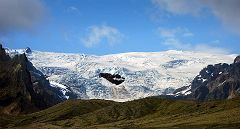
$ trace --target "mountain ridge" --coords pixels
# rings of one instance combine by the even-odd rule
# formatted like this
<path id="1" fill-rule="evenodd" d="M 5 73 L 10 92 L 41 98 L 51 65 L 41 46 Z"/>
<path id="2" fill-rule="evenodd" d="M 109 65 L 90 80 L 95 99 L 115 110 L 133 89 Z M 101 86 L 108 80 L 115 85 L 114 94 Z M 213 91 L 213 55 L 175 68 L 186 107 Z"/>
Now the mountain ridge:
<path id="1" fill-rule="evenodd" d="M 82 128 L 86 129 L 101 128 L 118 129 L 131 128 L 135 129 L 144 128 L 181 128 L 179 129 L 190 128 L 198 129 L 207 128 L 215 129 L 222 128 L 228 128 L 232 129 L 237 128 L 240 126 L 239 120 L 240 98 L 236 98 L 228 100 L 201 102 L 181 100 L 174 100 L 162 99 L 154 97 L 141 99 L 127 102 L 118 102 L 103 100 L 69 100 L 42 111 L 31 114 L 16 116 L 4 116 L 0 118 L 0 127 L 17 128 L 47 128 Z"/>
<path id="2" fill-rule="evenodd" d="M 116 98 L 115 101 L 87 98 L 91 100 L 78 99 L 70 100 L 79 95 L 88 95 L 85 91 L 89 90 L 87 86 L 91 87 L 95 83 L 90 80 L 81 80 L 78 71 L 67 73 L 73 69 L 65 64 L 61 64 L 69 67 L 58 67 L 50 68 L 42 67 L 37 69 L 50 72 L 46 75 L 34 68 L 32 64 L 28 62 L 28 58 L 33 59 L 34 50 L 26 58 L 26 53 L 6 58 L 1 56 L 6 54 L 2 48 L 0 54 L 0 66 L 9 66 L 7 65 L 1 65 L 2 62 L 17 59 L 16 63 L 22 62 L 27 64 L 24 68 L 29 71 L 28 77 L 32 79 L 23 79 L 23 81 L 28 81 L 30 88 L 32 87 L 34 92 L 41 96 L 35 88 L 40 88 L 40 93 L 47 92 L 49 93 L 48 88 L 57 88 L 56 93 L 60 90 L 61 98 L 67 101 L 65 101 L 45 109 L 40 111 L 29 114 L 11 115 L 1 115 L 0 120 L 0 128 L 76 128 L 197 128 L 235 128 L 240 127 L 239 118 L 240 100 L 239 96 L 240 72 L 240 68 L 239 57 L 236 57 L 233 64 L 222 63 L 208 66 L 203 68 L 193 80 L 189 86 L 185 86 L 178 89 L 173 92 L 174 89 L 168 87 L 164 90 L 169 90 L 168 94 L 158 95 L 154 97 L 147 97 L 125 102 L 116 102 Z M 115 87 L 121 89 L 121 84 L 128 80 L 130 68 L 121 67 L 122 72 L 111 71 L 112 69 L 107 73 L 98 69 L 94 75 L 103 82 L 109 88 Z M 70 82 L 69 85 L 81 83 L 72 78 L 77 77 L 86 84 L 78 94 L 71 93 L 72 88 L 55 82 L 50 79 L 50 85 L 45 78 L 58 75 L 65 75 L 61 79 L 66 82 Z M 167 63 L 160 65 L 164 68 L 171 70 L 181 69 L 185 67 L 190 68 L 186 59 L 180 59 L 174 54 L 174 60 L 166 61 Z M 41 89 L 38 85 L 34 87 L 34 81 L 49 87 Z M 111 90 L 116 94 L 121 93 L 131 96 L 126 89 L 119 92 Z M 41 105 L 49 102 L 43 102 L 35 97 L 31 99 Z M 56 59 L 63 58 L 69 58 L 68 55 L 57 55 Z M 9 70 L 21 71 L 21 67 L 15 66 Z M 70 59 L 64 61 L 71 63 L 74 58 L 71 54 Z M 50 101 L 54 98 L 49 96 L 44 98 Z M 21 103 L 24 107 L 29 107 L 28 103 Z M 10 108 L 14 111 L 19 112 L 18 108 Z M 48 65 L 51 60 L 47 62 L 38 62 Z M 47 54 L 48 59 L 55 59 Z M 239 93 L 233 95 L 229 92 L 234 92 Z M 6 103 L 0 97 L 1 103 Z M 208 89 L 208 93 L 204 90 L 201 89 Z M 216 59 L 210 56 L 209 59 Z M 149 77 L 154 77 L 151 73 Z M 226 86 L 224 82 L 229 82 Z M 4 105 L 0 105 L 0 110 Z M 41 78 L 43 79 L 43 83 L 41 83 Z M 18 88 L 24 90 L 24 87 Z M 65 96 L 69 93 L 68 98 Z M 33 87 L 29 84 L 33 83 Z M 96 90 L 92 90 L 97 94 Z M 22 78 L 17 76 L 17 79 Z M 1 79 L 5 81 L 8 79 Z M 2 70 L 8 70 L 4 68 Z M 38 54 L 38 56 L 43 56 Z M 205 60 L 200 60 L 200 62 Z M 2 82 L 0 77 L 0 82 Z"/>
<path id="3" fill-rule="evenodd" d="M 174 95 L 179 97 L 180 98 L 185 98 L 194 99 L 199 101 L 214 100 L 231 99 L 240 96 L 240 66 L 239 59 L 240 61 L 240 56 L 237 56 L 233 61 L 233 62 L 229 64 L 225 63 L 220 63 L 212 65 L 209 65 L 203 68 L 199 73 L 193 80 L 189 86 L 185 86 L 177 89 L 174 91 Z"/>
<path id="4" fill-rule="evenodd" d="M 157 52 L 136 52 L 115 54 L 100 56 L 80 54 L 72 54 L 48 52 L 32 51 L 32 54 L 26 54 L 28 58 L 33 64 L 35 67 L 46 75 L 50 81 L 54 83 L 53 86 L 64 85 L 66 89 L 62 89 L 65 94 L 66 98 L 75 99 L 102 99 L 120 101 L 125 101 L 152 96 L 172 94 L 174 90 L 183 86 L 188 86 L 200 70 L 209 64 L 214 64 L 220 62 L 225 62 L 230 63 L 234 59 L 233 55 L 209 54 L 205 53 L 169 50 L 171 51 Z M 117 74 L 125 78 L 125 81 L 119 85 L 115 85 L 103 78 L 99 77 L 100 73 Z M 72 96 L 66 95 L 67 94 L 72 94 Z"/>
<path id="5" fill-rule="evenodd" d="M 49 86 L 49 82 L 45 79 L 44 75 L 33 66 L 28 60 L 25 54 L 16 55 L 12 58 L 6 54 L 5 50 L 0 45 L 0 103 L 0 114 L 14 114 L 29 113 L 44 109 L 45 109 L 58 103 L 64 101 L 60 96 L 62 95 L 58 90 Z"/>

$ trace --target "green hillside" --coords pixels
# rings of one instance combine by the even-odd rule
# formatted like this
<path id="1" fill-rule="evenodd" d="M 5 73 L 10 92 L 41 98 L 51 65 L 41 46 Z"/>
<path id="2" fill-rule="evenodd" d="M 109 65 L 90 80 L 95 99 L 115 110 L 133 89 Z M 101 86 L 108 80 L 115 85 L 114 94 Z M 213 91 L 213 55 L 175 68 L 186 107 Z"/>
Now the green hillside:
<path id="1" fill-rule="evenodd" d="M 87 128 L 91 129 L 100 128 L 120 128 L 129 129 L 136 128 L 136 129 L 143 128 L 183 128 L 181 129 L 189 128 L 194 129 L 211 128 L 240 128 L 240 98 L 228 100 L 204 102 L 200 102 L 177 100 L 171 100 L 156 98 L 146 98 L 138 100 L 123 103 L 103 100 L 69 100 L 42 111 L 31 114 L 18 116 L 5 116 L 0 118 L 0 127 L 19 128 L 32 128 L 36 129 L 49 128 Z"/>

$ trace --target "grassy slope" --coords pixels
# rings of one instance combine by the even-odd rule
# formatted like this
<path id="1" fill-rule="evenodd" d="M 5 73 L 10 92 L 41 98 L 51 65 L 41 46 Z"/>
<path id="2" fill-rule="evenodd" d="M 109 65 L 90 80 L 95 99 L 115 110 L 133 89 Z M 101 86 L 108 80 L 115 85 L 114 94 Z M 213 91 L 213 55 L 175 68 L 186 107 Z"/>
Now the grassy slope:
<path id="1" fill-rule="evenodd" d="M 32 114 L 15 117 L 0 117 L 0 124 L 4 125 L 11 128 L 69 128 L 67 127 L 74 128 L 184 128 L 229 128 L 240 128 L 240 98 L 229 100 L 205 102 L 203 103 L 199 103 L 191 101 L 172 100 L 153 98 L 147 98 L 123 103 L 119 103 L 111 101 L 97 100 L 73 100 L 62 103 L 45 110 Z"/>

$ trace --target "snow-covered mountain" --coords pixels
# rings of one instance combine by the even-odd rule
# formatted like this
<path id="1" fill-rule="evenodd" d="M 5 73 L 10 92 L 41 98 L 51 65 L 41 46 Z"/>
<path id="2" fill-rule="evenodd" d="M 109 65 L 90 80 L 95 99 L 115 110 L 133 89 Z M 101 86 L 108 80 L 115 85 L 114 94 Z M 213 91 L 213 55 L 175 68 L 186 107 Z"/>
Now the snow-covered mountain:
<path id="1" fill-rule="evenodd" d="M 159 52 L 139 52 L 125 53 L 101 56 L 78 54 L 55 53 L 51 52 L 29 51 L 26 55 L 36 68 L 45 74 L 48 78 L 53 86 L 62 88 L 62 92 L 66 95 L 66 98 L 73 97 L 72 94 L 75 94 L 75 97 L 82 99 L 106 99 L 118 101 L 124 101 L 146 97 L 159 95 L 172 94 L 175 89 L 185 86 L 188 86 L 201 69 L 210 64 L 214 64 L 222 62 L 231 63 L 235 57 L 235 55 L 230 55 L 214 54 L 195 52 L 170 50 L 169 51 Z M 112 83 L 106 79 L 99 76 L 102 73 L 109 73 L 113 75 L 117 74 L 124 78 L 125 78 L 124 82 L 118 85 Z M 25 50 L 12 50 L 8 49 L 9 53 L 23 52 Z"/>

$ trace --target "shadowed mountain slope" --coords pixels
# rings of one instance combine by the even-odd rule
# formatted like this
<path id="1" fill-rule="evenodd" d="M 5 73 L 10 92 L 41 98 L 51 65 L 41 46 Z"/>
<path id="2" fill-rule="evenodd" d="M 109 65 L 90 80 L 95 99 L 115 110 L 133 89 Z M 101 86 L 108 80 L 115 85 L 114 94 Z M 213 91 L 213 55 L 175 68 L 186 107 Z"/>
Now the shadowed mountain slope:
<path id="1" fill-rule="evenodd" d="M 175 90 L 174 94 L 179 98 L 187 98 L 197 100 L 199 101 L 214 100 L 229 99 L 238 97 L 240 94 L 240 66 L 239 59 L 240 61 L 240 56 L 237 56 L 233 62 L 232 64 L 221 63 L 213 65 L 209 65 L 201 70 L 199 73 L 193 80 L 189 86 L 185 86 Z"/>
<path id="2" fill-rule="evenodd" d="M 58 103 L 63 101 L 64 99 L 61 97 L 62 93 L 58 91 L 58 89 L 51 87 L 48 81 L 40 71 L 36 70 L 33 66 L 28 60 L 25 54 L 17 55 L 11 58 L 7 55 L 1 44 L 0 49 L 0 114 L 10 114 L 29 113 L 40 110 L 45 109 Z"/>
<path id="3" fill-rule="evenodd" d="M 240 111 L 240 99 L 238 98 L 227 100 L 218 101 L 200 102 L 177 100 L 158 99 L 160 98 L 147 98 L 123 103 L 103 100 L 69 100 L 64 102 L 42 111 L 27 115 L 23 115 L 15 117 L 10 116 L 2 117 L 1 120 L 2 127 L 19 128 L 67 128 L 65 127 L 72 128 L 194 128 L 198 129 L 205 128 L 233 128 L 240 127 L 239 117 Z"/>

